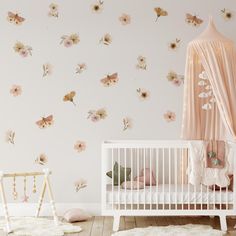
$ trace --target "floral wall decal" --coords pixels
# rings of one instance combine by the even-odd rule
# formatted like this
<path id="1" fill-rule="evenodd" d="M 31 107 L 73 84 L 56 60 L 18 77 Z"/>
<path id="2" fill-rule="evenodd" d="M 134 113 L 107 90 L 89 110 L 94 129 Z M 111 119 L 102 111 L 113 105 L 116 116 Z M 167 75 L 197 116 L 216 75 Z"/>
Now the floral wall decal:
<path id="1" fill-rule="evenodd" d="M 155 7 L 157 8 L 154 8 L 154 10 L 156 14 L 156 21 L 157 21 L 159 17 L 163 16 L 167 16 L 168 14 L 169 13 L 165 10 L 159 7 Z"/>
<path id="2" fill-rule="evenodd" d="M 99 42 L 105 45 L 110 45 L 112 42 L 112 36 L 108 33 L 106 33 L 100 40 Z"/>
<path id="3" fill-rule="evenodd" d="M 45 128 L 49 127 L 54 123 L 53 116 L 54 115 L 51 115 L 47 117 L 42 117 L 40 120 L 36 121 L 36 125 L 38 125 L 38 127 L 42 129 Z"/>
<path id="4" fill-rule="evenodd" d="M 95 110 L 91 110 L 88 112 L 88 116 L 87 118 L 94 122 L 96 122 L 106 118 L 107 117 L 107 113 L 106 109 L 102 108 L 101 109 Z"/>
<path id="5" fill-rule="evenodd" d="M 175 72 L 174 71 L 170 71 L 167 76 L 167 80 L 172 83 L 172 84 L 176 86 L 181 86 L 179 85 L 183 84 L 184 79 L 183 75 L 179 75 Z"/>
<path id="6" fill-rule="evenodd" d="M 147 68 L 147 66 L 146 57 L 142 56 L 139 56 L 137 59 L 138 63 L 136 64 L 136 68 L 139 69 L 146 70 Z"/>
<path id="7" fill-rule="evenodd" d="M 148 90 L 141 88 L 139 88 L 135 91 L 137 91 L 139 99 L 142 101 L 147 100 L 150 96 L 150 92 Z"/>
<path id="8" fill-rule="evenodd" d="M 131 118 L 127 117 L 123 118 L 123 131 L 128 130 L 126 129 L 131 129 L 133 124 L 133 122 Z"/>
<path id="9" fill-rule="evenodd" d="M 168 122 L 172 122 L 176 120 L 176 116 L 175 112 L 169 111 L 168 111 L 163 115 L 165 120 Z"/>
<path id="10" fill-rule="evenodd" d="M 22 93 L 22 89 L 20 85 L 13 85 L 10 90 L 10 94 L 15 97 L 20 96 Z"/>
<path id="11" fill-rule="evenodd" d="M 67 102 L 68 101 L 74 104 L 75 105 L 76 105 L 74 101 L 74 96 L 75 98 L 76 92 L 74 91 L 72 91 L 70 92 L 63 97 L 63 101 Z"/>
<path id="12" fill-rule="evenodd" d="M 87 187 L 87 181 L 83 179 L 80 179 L 78 180 L 74 183 L 76 192 L 77 192 L 83 188 Z"/>
<path id="13" fill-rule="evenodd" d="M 235 1 L 196 1 L 192 4 L 188 5 L 182 0 L 156 5 L 153 0 L 145 0 L 145 8 L 142 1 L 135 1 L 135 5 L 128 1 L 113 0 L 69 1 L 43 0 L 37 4 L 33 1 L 22 2 L 18 0 L 1 0 L 0 5 L 3 14 L 0 19 L 1 29 L 1 48 L 0 59 L 2 63 L 0 72 L 1 80 L 0 94 L 2 145 L 0 156 L 5 156 L 4 165 L 10 169 L 18 168 L 18 165 L 41 169 L 46 165 L 53 171 L 54 177 L 59 179 L 65 165 L 70 169 L 70 173 L 63 179 L 66 186 L 73 186 L 75 180 L 80 180 L 80 176 L 92 182 L 80 196 L 79 201 L 92 203 L 99 202 L 100 186 L 96 184 L 100 163 L 99 154 L 101 141 L 108 139 L 135 139 L 143 136 L 148 139 L 163 139 L 163 133 L 167 139 L 178 139 L 181 121 L 182 104 L 181 93 L 183 92 L 185 56 L 187 43 L 196 37 L 204 29 L 210 10 L 219 32 L 223 30 L 226 37 L 236 40 L 235 21 Z M 203 74 L 197 80 L 199 87 L 199 100 L 204 106 L 202 112 L 207 112 L 214 104 L 214 97 L 208 82 Z M 61 186 L 54 185 L 55 195 L 60 195 L 63 202 L 72 202 L 75 188 L 68 188 L 68 194 L 61 193 Z M 83 144 L 78 144 L 74 150 L 76 140 L 85 142 L 85 151 Z M 6 126 L 12 131 L 6 134 Z M 85 158 L 76 158 L 81 154 Z M 15 155 L 15 159 L 7 158 Z"/>
<path id="14" fill-rule="evenodd" d="M 203 22 L 203 20 L 195 15 L 192 15 L 188 13 L 186 14 L 186 18 L 185 20 L 188 24 L 196 27 L 197 26 L 201 25 Z"/>
<path id="15" fill-rule="evenodd" d="M 26 18 L 24 18 L 17 13 L 14 13 L 10 11 L 8 13 L 7 19 L 9 22 L 14 24 L 15 25 L 21 25 L 23 21 L 24 23 L 25 19 Z"/>
<path id="16" fill-rule="evenodd" d="M 92 12 L 96 13 L 100 13 L 103 9 L 103 1 L 100 0 L 96 3 L 91 5 L 91 8 Z"/>
<path id="17" fill-rule="evenodd" d="M 42 153 L 35 159 L 35 163 L 40 165 L 44 165 L 47 164 L 48 160 L 47 156 L 43 153 Z"/>
<path id="18" fill-rule="evenodd" d="M 130 15 L 123 13 L 125 14 L 122 14 L 119 18 L 120 23 L 123 25 L 127 25 L 131 23 L 131 19 Z"/>
<path id="19" fill-rule="evenodd" d="M 234 16 L 234 12 L 230 10 L 224 8 L 224 9 L 221 10 L 221 14 L 224 19 L 227 20 L 231 20 Z"/>
<path id="20" fill-rule="evenodd" d="M 20 56 L 25 57 L 29 56 L 28 55 L 32 56 L 32 47 L 28 46 L 29 45 L 24 45 L 24 44 L 20 42 L 16 42 L 14 46 L 15 53 L 16 51 Z"/>
<path id="21" fill-rule="evenodd" d="M 65 35 L 61 36 L 61 40 L 60 44 L 62 44 L 66 47 L 70 47 L 79 43 L 80 41 L 79 35 L 75 33 L 70 35 L 68 36 L 69 35 Z"/>
<path id="22" fill-rule="evenodd" d="M 50 63 L 46 63 L 44 64 L 43 65 L 43 77 L 46 77 L 52 74 L 53 67 Z"/>
<path id="23" fill-rule="evenodd" d="M 7 143 L 15 144 L 15 132 L 11 130 L 8 130 L 5 135 L 5 139 Z"/>
<path id="24" fill-rule="evenodd" d="M 78 140 L 78 142 L 77 140 L 74 146 L 74 149 L 79 153 L 85 151 L 86 149 L 86 143 L 83 141 Z"/>
<path id="25" fill-rule="evenodd" d="M 76 70 L 77 71 L 75 72 L 80 74 L 87 69 L 87 65 L 84 63 L 80 63 L 82 64 L 77 64 Z"/>
<path id="26" fill-rule="evenodd" d="M 119 79 L 118 77 L 118 73 L 114 73 L 110 75 L 109 74 L 104 78 L 99 81 L 106 87 L 109 87 L 116 84 L 117 83 Z"/>
<path id="27" fill-rule="evenodd" d="M 175 40 L 170 42 L 169 44 L 168 42 L 168 48 L 173 51 L 175 51 L 179 48 L 181 41 L 180 39 L 176 38 Z"/>
<path id="28" fill-rule="evenodd" d="M 53 3 L 52 3 L 49 5 L 49 9 L 48 16 L 53 17 L 59 18 L 57 17 L 59 17 L 58 6 L 57 4 Z"/>

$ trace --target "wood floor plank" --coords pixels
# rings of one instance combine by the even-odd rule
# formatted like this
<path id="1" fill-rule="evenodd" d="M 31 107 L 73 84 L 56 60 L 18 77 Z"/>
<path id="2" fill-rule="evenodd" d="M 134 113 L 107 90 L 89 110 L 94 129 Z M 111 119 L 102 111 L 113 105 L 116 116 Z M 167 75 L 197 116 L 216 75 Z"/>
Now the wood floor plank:
<path id="1" fill-rule="evenodd" d="M 90 236 L 92 228 L 94 221 L 94 217 L 93 217 L 87 221 L 82 222 L 74 223 L 74 225 L 77 225 L 81 227 L 82 228 L 82 232 L 81 232 L 78 234 L 70 234 L 70 236 L 73 236 L 71 235 L 75 236 L 79 235 L 80 236 Z"/>
<path id="2" fill-rule="evenodd" d="M 113 232 L 112 227 L 113 229 L 113 217 L 105 217 L 104 222 L 103 235 L 101 236 L 111 236 Z"/>
<path id="3" fill-rule="evenodd" d="M 131 216 L 129 217 L 125 217 L 125 228 L 126 230 L 131 229 L 136 227 L 135 217 Z"/>
<path id="4" fill-rule="evenodd" d="M 94 217 L 94 221 L 93 223 L 91 232 L 90 236 L 102 236 L 103 234 L 104 221 L 104 217 L 100 216 L 96 216 Z"/>

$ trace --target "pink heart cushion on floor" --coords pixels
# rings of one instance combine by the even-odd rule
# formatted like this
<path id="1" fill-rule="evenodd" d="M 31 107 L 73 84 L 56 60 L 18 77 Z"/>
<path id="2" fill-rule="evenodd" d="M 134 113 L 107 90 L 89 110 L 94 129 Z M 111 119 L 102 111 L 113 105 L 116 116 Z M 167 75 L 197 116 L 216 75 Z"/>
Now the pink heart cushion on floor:
<path id="1" fill-rule="evenodd" d="M 90 215 L 83 210 L 78 208 L 74 208 L 76 209 L 71 209 L 65 212 L 64 216 L 63 217 L 67 222 L 72 223 L 74 222 L 85 221 L 91 218 L 91 215 Z"/>
<path id="2" fill-rule="evenodd" d="M 156 184 L 156 179 L 154 175 L 153 171 L 152 171 L 148 168 L 146 168 L 145 171 L 145 177 L 144 174 L 144 169 L 141 170 L 141 175 L 136 177 L 135 176 L 135 181 L 143 182 L 144 184 L 144 181 L 146 186 L 151 186 L 149 185 L 155 186 Z"/>

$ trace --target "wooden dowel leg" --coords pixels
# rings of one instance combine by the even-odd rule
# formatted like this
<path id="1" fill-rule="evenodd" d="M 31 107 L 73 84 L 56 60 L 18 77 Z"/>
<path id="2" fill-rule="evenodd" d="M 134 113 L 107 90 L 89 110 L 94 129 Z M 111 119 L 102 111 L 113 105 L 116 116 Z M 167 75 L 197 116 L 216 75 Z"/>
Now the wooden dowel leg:
<path id="1" fill-rule="evenodd" d="M 10 223 L 9 215 L 7 206 L 5 193 L 3 183 L 3 175 L 4 174 L 0 173 L 0 188 L 1 196 L 3 207 L 6 224 L 6 229 L 4 230 L 8 233 L 12 232 L 11 226 Z"/>
<path id="2" fill-rule="evenodd" d="M 57 216 L 55 204 L 53 195 L 49 179 L 49 173 L 48 175 L 46 171 L 45 173 L 46 183 L 48 190 L 50 202 L 51 207 L 52 211 L 55 224 L 56 225 L 60 224 L 59 223 L 58 220 L 58 216 Z"/>
<path id="3" fill-rule="evenodd" d="M 40 194 L 38 203 L 37 208 L 36 215 L 34 216 L 38 217 L 40 212 L 41 208 L 45 193 L 46 187 L 46 177 L 43 182 L 43 186 Z"/>

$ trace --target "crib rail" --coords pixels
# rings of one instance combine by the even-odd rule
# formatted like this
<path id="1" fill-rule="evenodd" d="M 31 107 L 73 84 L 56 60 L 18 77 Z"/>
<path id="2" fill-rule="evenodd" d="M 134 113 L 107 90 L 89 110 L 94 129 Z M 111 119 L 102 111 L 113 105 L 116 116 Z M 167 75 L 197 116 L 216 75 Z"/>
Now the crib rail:
<path id="1" fill-rule="evenodd" d="M 202 210 L 207 210 L 208 215 L 216 215 L 217 211 L 224 211 L 228 214 L 235 214 L 235 201 L 236 197 L 235 192 L 228 187 L 219 189 L 215 186 L 210 188 L 203 185 L 195 186 L 191 185 L 188 178 L 187 169 L 190 155 L 190 145 L 188 141 L 172 141 L 107 141 L 102 144 L 102 215 L 114 215 L 114 212 L 119 212 L 123 215 L 158 215 L 162 214 L 169 215 L 204 215 Z M 234 180 L 234 190 L 236 185 Z M 109 178 L 106 173 L 110 176 Z"/>

